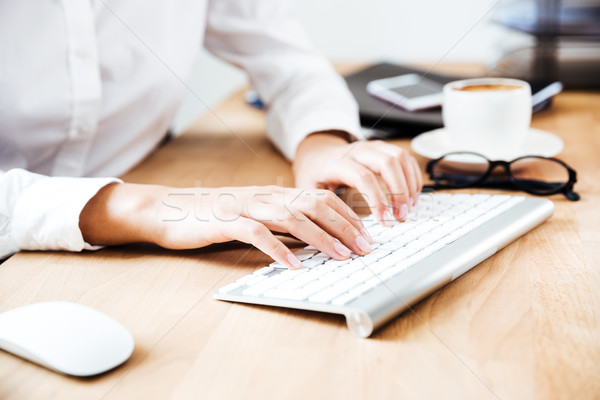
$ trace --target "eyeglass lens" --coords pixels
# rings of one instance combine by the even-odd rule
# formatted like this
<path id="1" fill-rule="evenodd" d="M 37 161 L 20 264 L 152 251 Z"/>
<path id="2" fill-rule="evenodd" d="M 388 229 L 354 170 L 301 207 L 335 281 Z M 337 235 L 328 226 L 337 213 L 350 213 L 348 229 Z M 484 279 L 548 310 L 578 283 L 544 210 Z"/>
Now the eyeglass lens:
<path id="1" fill-rule="evenodd" d="M 569 172 L 565 166 L 555 160 L 538 157 L 525 157 L 514 161 L 510 164 L 509 169 L 516 185 L 536 193 L 543 194 L 556 192 L 563 188 L 569 181 Z"/>
<path id="2" fill-rule="evenodd" d="M 440 159 L 432 166 L 431 175 L 436 182 L 443 185 L 450 185 L 456 187 L 464 187 L 469 186 L 480 180 L 486 173 L 489 167 L 489 163 L 486 158 L 477 154 L 469 153 L 453 153 L 447 155 Z"/>
<path id="3" fill-rule="evenodd" d="M 521 188 L 537 194 L 546 194 L 556 192 L 563 188 L 569 181 L 569 170 L 558 161 L 546 158 L 533 156 L 517 159 L 510 163 L 509 170 L 515 185 Z M 438 160 L 432 167 L 431 176 L 438 184 L 456 187 L 466 187 L 474 184 L 483 178 L 489 169 L 489 162 L 484 156 L 472 153 L 451 153 Z M 500 175 L 505 171 L 494 170 L 491 175 L 492 177 Z"/>

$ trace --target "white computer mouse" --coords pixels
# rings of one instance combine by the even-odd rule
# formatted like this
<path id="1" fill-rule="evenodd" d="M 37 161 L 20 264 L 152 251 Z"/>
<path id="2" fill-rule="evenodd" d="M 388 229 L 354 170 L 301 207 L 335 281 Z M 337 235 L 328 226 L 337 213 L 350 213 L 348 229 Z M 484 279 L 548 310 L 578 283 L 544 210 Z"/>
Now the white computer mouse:
<path id="1" fill-rule="evenodd" d="M 0 348 L 4 350 L 51 369 L 68 375 L 79 376 L 91 376 L 105 372 L 121 364 L 129 358 L 133 351 L 134 343 L 132 335 L 118 322 L 112 318 L 87 306 L 65 301 L 50 301 L 23 306 L 0 314 Z"/>

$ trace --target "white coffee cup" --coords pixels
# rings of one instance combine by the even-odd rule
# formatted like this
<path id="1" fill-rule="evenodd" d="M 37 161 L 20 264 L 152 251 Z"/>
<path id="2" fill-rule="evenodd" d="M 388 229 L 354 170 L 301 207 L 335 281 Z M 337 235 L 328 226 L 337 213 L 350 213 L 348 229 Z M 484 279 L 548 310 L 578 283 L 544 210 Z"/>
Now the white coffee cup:
<path id="1" fill-rule="evenodd" d="M 530 126 L 532 109 L 532 102 L 531 89 L 528 83 L 520 80 L 504 78 L 478 78 L 451 82 L 445 85 L 443 91 L 443 121 L 452 147 L 456 150 L 477 152 L 491 159 L 508 159 L 520 149 Z"/>

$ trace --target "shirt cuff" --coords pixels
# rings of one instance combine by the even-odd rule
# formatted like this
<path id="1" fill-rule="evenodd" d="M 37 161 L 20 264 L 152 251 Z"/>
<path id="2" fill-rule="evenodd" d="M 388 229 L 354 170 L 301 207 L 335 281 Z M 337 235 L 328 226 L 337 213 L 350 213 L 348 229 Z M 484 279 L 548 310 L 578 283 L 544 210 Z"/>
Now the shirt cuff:
<path id="1" fill-rule="evenodd" d="M 119 178 L 83 178 L 49 177 L 36 182 L 25 190 L 18 199 L 15 205 L 12 221 L 12 239 L 21 250 L 65 250 L 69 251 L 94 250 L 101 248 L 101 246 L 92 246 L 84 241 L 79 225 L 80 214 L 87 203 L 100 189 L 111 183 L 123 183 Z"/>
<path id="2" fill-rule="evenodd" d="M 308 136 L 314 133 L 325 131 L 342 131 L 348 133 L 351 140 L 354 141 L 361 137 L 354 121 L 350 120 L 347 113 L 339 112 L 340 113 L 333 112 L 323 113 L 315 112 L 308 118 L 303 121 L 297 123 L 293 128 L 289 129 L 288 134 L 281 142 L 282 145 L 280 150 L 288 160 L 292 161 L 295 157 L 296 151 L 300 143 Z"/>

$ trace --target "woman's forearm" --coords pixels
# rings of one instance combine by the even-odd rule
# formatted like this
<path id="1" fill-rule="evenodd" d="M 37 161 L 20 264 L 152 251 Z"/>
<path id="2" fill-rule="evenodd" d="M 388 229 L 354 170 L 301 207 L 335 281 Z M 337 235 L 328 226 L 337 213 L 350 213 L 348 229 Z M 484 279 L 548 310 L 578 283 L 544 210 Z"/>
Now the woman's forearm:
<path id="1" fill-rule="evenodd" d="M 156 221 L 156 203 L 165 187 L 158 186 L 133 184 L 120 184 L 116 183 L 105 186 L 89 201 L 80 214 L 79 226 L 85 241 L 93 245 L 115 245 L 138 242 L 157 242 Z"/>

